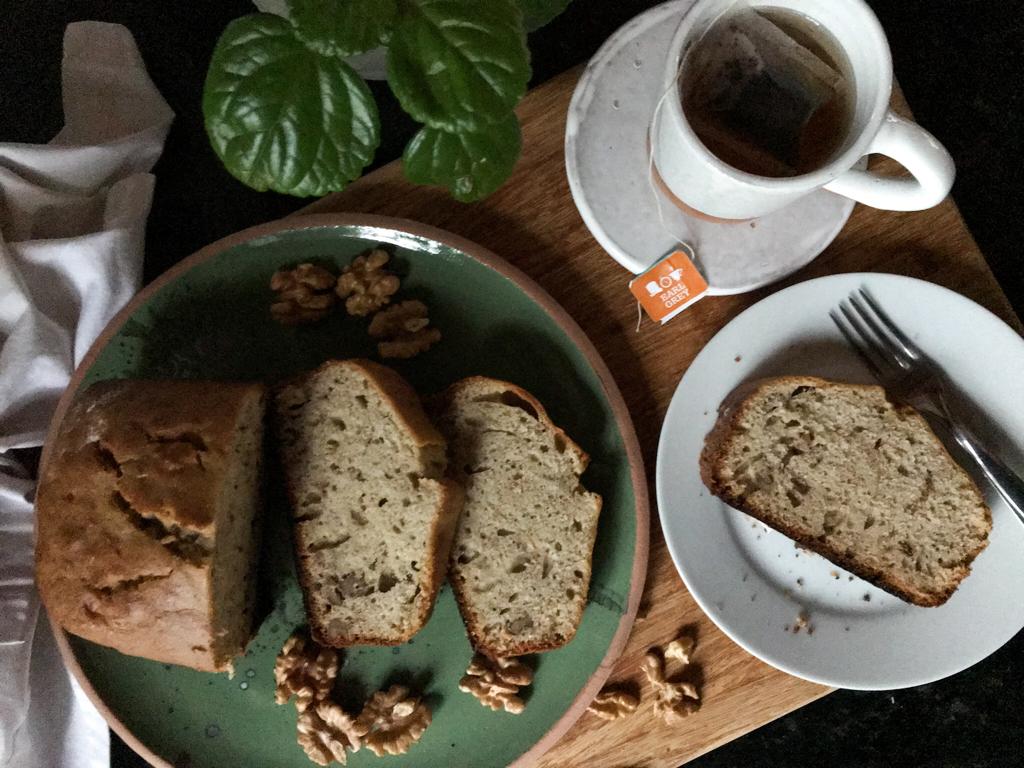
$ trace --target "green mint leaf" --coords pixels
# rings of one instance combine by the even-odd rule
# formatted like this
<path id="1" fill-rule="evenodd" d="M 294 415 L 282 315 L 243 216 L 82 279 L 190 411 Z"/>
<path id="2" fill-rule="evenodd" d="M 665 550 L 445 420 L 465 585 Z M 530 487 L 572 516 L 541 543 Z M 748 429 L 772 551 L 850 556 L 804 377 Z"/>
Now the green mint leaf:
<path id="1" fill-rule="evenodd" d="M 546 25 L 563 12 L 572 0 L 516 0 L 523 14 L 523 24 L 527 32 L 532 32 Z"/>
<path id="2" fill-rule="evenodd" d="M 317 196 L 344 188 L 370 162 L 379 143 L 379 120 L 375 103 L 366 83 L 341 59 L 324 57 L 308 49 L 294 34 L 290 22 L 278 16 L 258 13 L 237 19 L 228 25 L 215 47 L 204 87 L 203 108 L 207 133 L 212 145 L 229 172 L 250 187 L 262 191 L 269 189 L 298 196 Z"/>
<path id="3" fill-rule="evenodd" d="M 491 123 L 503 120 L 524 94 L 530 73 L 529 58 L 519 9 L 513 0 L 404 0 L 388 49 L 388 77 L 391 88 L 407 113 L 428 126 L 447 130 L 468 129 L 478 130 Z"/>
<path id="4" fill-rule="evenodd" d="M 471 202 L 485 197 L 501 186 L 511 173 L 520 153 L 521 143 L 519 123 L 514 114 L 508 113 L 505 118 L 478 131 L 462 129 L 452 132 L 427 126 L 423 127 L 408 144 L 402 157 L 406 177 L 413 183 L 446 186 L 460 202 Z"/>
<path id="5" fill-rule="evenodd" d="M 346 57 L 365 52 L 382 44 L 389 34 L 397 12 L 397 0 L 289 0 L 290 18 L 295 27 L 296 35 L 313 50 L 324 55 Z"/>

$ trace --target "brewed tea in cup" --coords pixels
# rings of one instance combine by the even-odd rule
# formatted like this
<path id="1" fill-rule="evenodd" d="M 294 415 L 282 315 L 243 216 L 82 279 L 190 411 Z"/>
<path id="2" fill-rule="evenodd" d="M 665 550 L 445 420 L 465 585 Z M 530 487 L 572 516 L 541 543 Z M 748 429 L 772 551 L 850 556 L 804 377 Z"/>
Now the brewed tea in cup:
<path id="1" fill-rule="evenodd" d="M 947 196 L 955 174 L 952 159 L 927 131 L 889 111 L 893 67 L 887 41 L 876 17 L 862 0 L 698 0 L 684 17 L 674 38 L 665 73 L 666 97 L 657 109 L 652 135 L 652 148 L 657 174 L 679 203 L 697 213 L 724 220 L 744 220 L 773 212 L 822 187 L 871 206 L 896 210 L 919 210 L 935 205 Z M 855 168 L 870 153 L 888 154 L 905 166 L 913 178 L 888 177 Z"/>

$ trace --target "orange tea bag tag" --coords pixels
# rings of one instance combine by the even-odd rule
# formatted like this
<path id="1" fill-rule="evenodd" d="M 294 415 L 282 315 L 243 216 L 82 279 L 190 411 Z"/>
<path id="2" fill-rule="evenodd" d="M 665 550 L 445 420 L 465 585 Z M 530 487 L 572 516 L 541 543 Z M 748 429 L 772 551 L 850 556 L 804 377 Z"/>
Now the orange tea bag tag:
<path id="1" fill-rule="evenodd" d="M 679 248 L 633 279 L 629 284 L 630 290 L 651 319 L 664 324 L 706 294 L 708 290 L 707 282 L 694 265 L 692 248 L 681 243 Z"/>

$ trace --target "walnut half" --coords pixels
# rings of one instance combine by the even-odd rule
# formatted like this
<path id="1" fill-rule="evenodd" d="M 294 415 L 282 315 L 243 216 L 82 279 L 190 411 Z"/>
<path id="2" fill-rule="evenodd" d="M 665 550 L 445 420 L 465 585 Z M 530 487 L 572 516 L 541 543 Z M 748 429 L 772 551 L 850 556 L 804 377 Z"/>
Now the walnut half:
<path id="1" fill-rule="evenodd" d="M 636 694 L 619 686 L 608 686 L 600 691 L 591 703 L 588 710 L 599 717 L 606 720 L 615 720 L 632 713 L 638 708 L 640 701 Z"/>
<path id="2" fill-rule="evenodd" d="M 387 691 L 378 691 L 367 701 L 354 724 L 354 733 L 362 739 L 362 743 L 378 757 L 387 754 L 396 755 L 406 753 L 412 745 L 419 740 L 431 721 L 431 712 L 428 706 L 416 697 L 410 697 L 407 687 L 393 684 Z"/>
<path id="3" fill-rule="evenodd" d="M 335 276 L 325 268 L 308 263 L 302 263 L 292 269 L 276 271 L 271 279 L 270 288 L 277 293 L 275 302 L 271 304 L 271 314 L 274 319 L 283 324 L 294 325 L 316 322 L 326 317 L 337 300 L 333 290 L 336 280 Z"/>
<path id="4" fill-rule="evenodd" d="M 437 329 L 429 326 L 428 310 L 424 303 L 416 300 L 408 300 L 392 306 L 376 314 L 370 322 L 369 335 L 379 340 L 378 351 L 382 358 L 410 358 L 428 349 L 441 339 L 441 332 Z"/>
<path id="5" fill-rule="evenodd" d="M 351 264 L 345 268 L 337 281 L 336 290 L 337 295 L 345 300 L 346 310 L 350 315 L 364 317 L 376 311 L 388 304 L 400 285 L 399 278 L 384 269 L 391 257 L 386 251 L 378 248 L 354 258 Z"/>
<path id="6" fill-rule="evenodd" d="M 673 680 L 666 678 L 663 657 L 653 649 L 644 656 L 643 669 L 655 693 L 654 710 L 668 723 L 687 717 L 700 708 L 700 696 L 695 686 L 687 681 Z"/>
<path id="7" fill-rule="evenodd" d="M 518 695 L 520 688 L 532 684 L 533 671 L 523 663 L 513 658 L 503 659 L 494 659 L 479 653 L 473 657 L 465 675 L 459 682 L 459 689 L 472 695 L 479 700 L 482 705 L 494 710 L 502 710 L 514 714 L 520 714 L 525 707 L 525 703 Z"/>
<path id="8" fill-rule="evenodd" d="M 300 714 L 297 723 L 298 743 L 304 750 L 311 761 L 324 767 L 334 760 L 343 765 L 347 765 L 347 751 L 358 751 L 361 745 L 361 739 L 356 729 L 354 720 L 338 705 L 330 701 L 320 701 L 313 707 L 308 708 Z"/>
<path id="9" fill-rule="evenodd" d="M 274 670 L 274 677 L 276 685 L 275 702 L 282 705 L 294 696 L 296 700 L 296 707 L 300 713 L 305 712 L 311 704 L 326 699 L 331 692 L 339 667 L 338 655 L 336 650 L 319 646 L 304 631 L 296 631 L 285 643 L 277 657 Z"/>
<path id="10" fill-rule="evenodd" d="M 670 642 L 664 649 L 664 655 L 665 659 L 673 659 L 680 662 L 684 667 L 690 664 L 691 659 L 691 655 L 695 647 L 695 642 L 694 638 L 688 635 L 684 635 Z"/>

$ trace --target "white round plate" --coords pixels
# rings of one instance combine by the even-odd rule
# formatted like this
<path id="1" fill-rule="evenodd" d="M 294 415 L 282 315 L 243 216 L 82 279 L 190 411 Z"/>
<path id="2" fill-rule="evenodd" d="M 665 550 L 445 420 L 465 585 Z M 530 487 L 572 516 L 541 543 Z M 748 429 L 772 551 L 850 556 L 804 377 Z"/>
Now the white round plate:
<path id="1" fill-rule="evenodd" d="M 694 360 L 677 388 L 663 425 L 657 460 L 656 485 L 662 529 L 677 570 L 702 610 L 732 639 L 749 652 L 785 672 L 825 685 L 871 690 L 900 688 L 931 682 L 963 670 L 993 653 L 1024 627 L 1024 527 L 1005 504 L 986 491 L 994 520 L 989 545 L 974 562 L 973 570 L 946 604 L 936 608 L 918 608 L 875 588 L 711 496 L 700 480 L 698 462 L 704 438 L 714 423 L 718 406 L 734 387 L 748 379 L 769 375 L 806 374 L 854 382 L 873 382 L 870 375 L 846 344 L 826 314 L 853 290 L 865 286 L 903 329 L 944 368 L 954 382 L 1008 436 L 1003 448 L 1024 456 L 1024 341 L 996 316 L 961 295 L 927 282 L 899 276 L 867 273 L 830 276 L 801 283 L 776 293 L 743 312 L 718 333 Z M 792 631 L 800 612 L 805 612 L 814 633 Z"/>
<path id="2" fill-rule="evenodd" d="M 577 85 L 569 108 L 565 142 L 566 170 L 574 201 L 593 236 L 616 261 L 635 274 L 641 273 L 683 241 L 692 244 L 712 295 L 746 292 L 784 278 L 813 260 L 840 233 L 855 203 L 821 189 L 785 209 L 753 221 L 733 224 L 713 223 L 686 215 L 650 182 L 648 130 L 657 103 L 663 95 L 662 76 L 673 32 L 695 0 L 674 0 L 648 10 L 619 29 L 592 58 Z"/>

